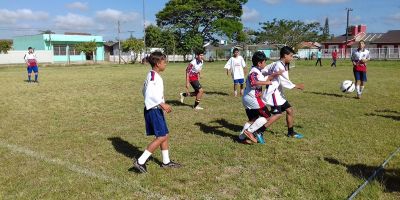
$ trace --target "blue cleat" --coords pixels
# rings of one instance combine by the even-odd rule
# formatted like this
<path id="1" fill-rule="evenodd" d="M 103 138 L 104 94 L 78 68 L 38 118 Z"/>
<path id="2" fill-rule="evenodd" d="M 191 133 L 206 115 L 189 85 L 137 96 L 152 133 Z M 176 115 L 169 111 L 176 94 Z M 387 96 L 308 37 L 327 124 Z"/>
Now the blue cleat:
<path id="1" fill-rule="evenodd" d="M 263 134 L 262 133 L 258 133 L 256 134 L 257 142 L 261 144 L 265 144 L 265 139 L 264 141 Z"/>
<path id="2" fill-rule="evenodd" d="M 302 139 L 304 137 L 303 134 L 302 134 L 295 132 L 293 134 L 289 134 L 286 136 L 298 139 Z"/>

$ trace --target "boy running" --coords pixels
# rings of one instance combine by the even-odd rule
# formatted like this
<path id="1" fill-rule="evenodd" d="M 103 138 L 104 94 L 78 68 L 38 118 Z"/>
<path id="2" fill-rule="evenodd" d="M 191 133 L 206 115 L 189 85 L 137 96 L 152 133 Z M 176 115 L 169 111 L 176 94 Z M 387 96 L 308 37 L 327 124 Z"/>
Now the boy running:
<path id="1" fill-rule="evenodd" d="M 246 68 L 246 65 L 244 60 L 242 56 L 240 56 L 239 49 L 234 47 L 233 52 L 233 57 L 230 58 L 227 62 L 224 68 L 226 69 L 226 73 L 228 76 L 230 71 L 233 80 L 234 88 L 234 96 L 236 97 L 238 93 L 237 90 L 239 83 L 240 85 L 240 95 L 243 95 L 243 90 L 244 78 L 246 74 L 244 69 Z"/>
<path id="2" fill-rule="evenodd" d="M 200 75 L 203 65 L 204 56 L 204 52 L 203 50 L 199 50 L 195 52 L 195 59 L 190 62 L 186 69 L 186 93 L 180 93 L 180 100 L 182 104 L 183 102 L 185 97 L 190 97 L 194 96 L 196 97 L 195 102 L 193 108 L 197 110 L 203 110 L 203 108 L 199 106 L 202 97 L 204 93 L 204 91 L 199 81 L 201 77 L 201 75 Z M 192 88 L 193 86 L 194 92 L 189 92 L 189 88 L 191 84 Z"/>
<path id="3" fill-rule="evenodd" d="M 286 119 L 288 130 L 287 136 L 297 138 L 303 138 L 303 135 L 294 131 L 294 111 L 292 107 L 287 100 L 283 92 L 283 88 L 291 89 L 296 88 L 302 90 L 304 89 L 304 83 L 296 84 L 292 83 L 289 78 L 288 67 L 290 63 L 293 58 L 294 50 L 287 46 L 280 49 L 280 60 L 270 65 L 270 67 L 268 70 L 268 74 L 270 74 L 283 70 L 285 71 L 279 76 L 272 78 L 272 84 L 268 86 L 267 90 L 264 91 L 263 99 L 267 104 L 271 106 L 271 113 L 275 115 L 279 115 L 279 118 L 282 112 L 286 112 Z"/>
<path id="4" fill-rule="evenodd" d="M 170 160 L 169 155 L 169 138 L 168 134 L 169 132 L 164 115 L 164 110 L 167 114 L 171 112 L 171 106 L 165 103 L 164 96 L 164 90 L 163 81 L 159 73 L 165 70 L 166 66 L 166 56 L 160 52 L 154 52 L 149 56 L 148 61 L 152 67 L 152 70 L 147 75 L 145 82 L 144 81 L 143 94 L 145 103 L 144 114 L 147 135 L 153 135 L 156 137 L 147 147 L 143 154 L 139 158 L 134 160 L 134 166 L 140 173 L 147 173 L 147 169 L 145 164 L 147 160 L 158 147 L 160 146 L 163 160 L 161 166 L 163 168 L 179 168 L 181 165 Z"/>

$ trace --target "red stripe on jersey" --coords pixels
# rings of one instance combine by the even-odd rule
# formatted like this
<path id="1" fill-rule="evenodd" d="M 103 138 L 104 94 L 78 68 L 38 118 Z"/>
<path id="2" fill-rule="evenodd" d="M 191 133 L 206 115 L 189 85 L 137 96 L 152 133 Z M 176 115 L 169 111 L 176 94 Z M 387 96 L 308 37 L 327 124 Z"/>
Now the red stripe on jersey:
<path id="1" fill-rule="evenodd" d="M 270 114 L 267 108 L 265 107 L 263 107 L 259 109 L 259 111 L 260 115 L 268 119 L 270 116 Z"/>
<path id="2" fill-rule="evenodd" d="M 258 80 L 257 77 L 257 73 L 254 72 L 249 75 L 251 87 L 252 86 L 253 88 Z"/>
<path id="3" fill-rule="evenodd" d="M 278 106 L 277 103 L 275 95 L 275 93 L 272 94 L 272 95 L 274 106 Z"/>
<path id="4" fill-rule="evenodd" d="M 155 73 L 154 71 L 151 71 L 151 81 L 154 81 Z"/>

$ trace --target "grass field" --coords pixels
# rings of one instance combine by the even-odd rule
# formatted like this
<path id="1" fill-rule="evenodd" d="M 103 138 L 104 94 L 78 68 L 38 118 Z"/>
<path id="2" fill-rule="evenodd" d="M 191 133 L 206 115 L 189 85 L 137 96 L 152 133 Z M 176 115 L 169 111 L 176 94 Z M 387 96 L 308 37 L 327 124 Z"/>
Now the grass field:
<path id="1" fill-rule="evenodd" d="M 266 145 L 245 145 L 235 142 L 237 135 L 247 118 L 239 98 L 233 97 L 231 80 L 223 70 L 224 63 L 205 63 L 201 83 L 207 94 L 201 104 L 206 110 L 196 111 L 190 109 L 194 99 L 186 99 L 184 105 L 179 102 L 179 92 L 184 90 L 184 73 L 186 64 L 169 64 L 163 75 L 166 101 L 173 106 L 173 113 L 166 115 L 171 138 L 170 145 L 171 158 L 185 166 L 177 170 L 165 170 L 160 168 L 161 152 L 157 150 L 148 164 L 149 174 L 138 174 L 132 171 L 132 158 L 140 155 L 152 138 L 144 135 L 142 84 L 150 66 L 136 65 L 108 65 L 61 67 L 40 67 L 40 84 L 26 83 L 26 69 L 22 67 L 0 67 L 0 199 L 345 199 L 395 150 L 400 146 L 400 78 L 400 62 L 383 62 L 373 61 L 369 62 L 368 81 L 362 100 L 354 99 L 355 94 L 344 94 L 339 91 L 339 83 L 346 79 L 354 80 L 349 62 L 339 62 L 336 69 L 328 67 L 327 60 L 323 60 L 325 67 L 314 67 L 314 62 L 298 61 L 290 72 L 292 81 L 305 83 L 305 91 L 294 90 L 285 92 L 295 109 L 295 130 L 304 134 L 306 138 L 299 140 L 285 137 L 286 129 L 283 117 L 265 133 Z M 356 199 L 400 199 L 400 154 L 391 160 L 382 174 L 358 195 Z"/>

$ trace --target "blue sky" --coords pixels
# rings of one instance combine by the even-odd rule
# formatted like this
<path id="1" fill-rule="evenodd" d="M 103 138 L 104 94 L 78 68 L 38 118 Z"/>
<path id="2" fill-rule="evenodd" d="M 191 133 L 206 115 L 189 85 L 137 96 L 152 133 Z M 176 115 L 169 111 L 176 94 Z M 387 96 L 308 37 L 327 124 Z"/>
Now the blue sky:
<path id="1" fill-rule="evenodd" d="M 86 32 L 104 36 L 105 40 L 114 40 L 117 36 L 117 21 L 121 20 L 121 38 L 127 38 L 132 33 L 136 37 L 143 37 L 143 0 L 120 0 L 110 1 L 88 0 L 80 1 L 58 0 L 0 0 L 0 39 L 15 37 L 13 36 L 36 34 L 41 30 L 52 30 L 57 33 L 72 32 Z M 345 33 L 346 17 L 345 7 L 353 8 L 350 17 L 350 24 L 367 24 L 367 32 L 385 32 L 389 30 L 400 29 L 400 0 L 250 0 L 244 6 L 244 12 L 242 19 L 245 26 L 256 30 L 260 28 L 259 22 L 269 21 L 274 18 L 283 19 L 300 20 L 308 23 L 317 21 L 323 24 L 327 16 L 329 18 L 331 34 L 339 35 Z M 163 8 L 167 0 L 145 0 L 145 14 L 146 24 L 155 23 L 155 14 Z"/>

